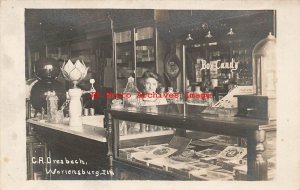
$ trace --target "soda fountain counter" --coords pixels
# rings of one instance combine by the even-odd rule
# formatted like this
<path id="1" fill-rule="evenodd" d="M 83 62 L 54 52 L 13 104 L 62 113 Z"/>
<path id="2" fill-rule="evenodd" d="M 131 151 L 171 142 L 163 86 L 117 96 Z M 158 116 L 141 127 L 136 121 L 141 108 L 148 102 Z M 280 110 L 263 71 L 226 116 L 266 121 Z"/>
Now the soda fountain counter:
<path id="1" fill-rule="evenodd" d="M 108 154 L 110 167 L 118 170 L 116 178 L 121 179 L 128 175 L 129 170 L 132 169 L 136 175 L 131 179 L 143 179 L 141 174 L 148 173 L 145 179 L 192 180 L 269 180 L 273 178 L 275 163 L 275 151 L 276 121 L 253 119 L 236 117 L 232 114 L 226 114 L 228 110 L 224 110 L 186 104 L 173 104 L 153 106 L 138 107 L 133 109 L 119 108 L 106 110 L 104 122 L 107 134 Z"/>

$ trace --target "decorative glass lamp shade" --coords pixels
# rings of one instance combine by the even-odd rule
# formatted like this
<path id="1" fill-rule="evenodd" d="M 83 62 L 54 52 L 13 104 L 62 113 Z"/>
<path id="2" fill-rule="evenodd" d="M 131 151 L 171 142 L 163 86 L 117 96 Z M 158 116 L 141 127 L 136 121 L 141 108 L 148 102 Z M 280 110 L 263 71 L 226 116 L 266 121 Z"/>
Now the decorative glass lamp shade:
<path id="1" fill-rule="evenodd" d="M 267 37 L 256 44 L 253 50 L 253 55 L 252 53 L 253 59 L 252 65 L 253 67 L 253 82 L 254 92 L 258 95 L 268 96 L 270 98 L 275 98 L 276 94 L 276 80 L 277 82 L 276 73 L 276 39 L 270 32 Z"/>
<path id="2" fill-rule="evenodd" d="M 70 119 L 69 120 L 69 125 L 73 127 L 75 127 L 80 130 L 82 130 L 82 117 L 81 119 L 82 111 L 82 107 L 80 99 L 83 93 L 81 89 L 77 87 L 77 83 L 84 79 L 86 77 L 88 69 L 85 65 L 83 61 L 77 60 L 74 65 L 71 60 L 68 60 L 61 68 L 62 73 L 65 79 L 70 81 L 74 84 L 73 88 L 69 89 L 68 93 L 70 97 L 69 110 Z"/>
<path id="3" fill-rule="evenodd" d="M 64 63 L 61 69 L 62 73 L 65 78 L 66 79 L 74 83 L 74 88 L 77 88 L 77 83 L 85 78 L 87 74 L 88 68 L 89 67 L 86 67 L 83 61 L 77 60 L 74 65 L 71 60 L 69 60 L 65 63 Z"/>

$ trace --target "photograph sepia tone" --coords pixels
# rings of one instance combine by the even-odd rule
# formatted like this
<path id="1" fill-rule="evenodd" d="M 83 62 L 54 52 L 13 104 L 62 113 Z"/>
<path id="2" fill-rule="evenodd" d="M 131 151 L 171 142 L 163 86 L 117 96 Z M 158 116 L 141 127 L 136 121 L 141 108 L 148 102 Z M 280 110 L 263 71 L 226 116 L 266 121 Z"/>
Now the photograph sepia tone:
<path id="1" fill-rule="evenodd" d="M 27 180 L 84 179 L 142 180 L 272 180 L 275 174 L 276 162 L 276 109 L 275 82 L 276 10 L 210 10 L 96 9 L 91 10 L 85 9 L 25 9 L 25 18 L 26 76 L 28 89 L 27 110 Z M 93 97 L 98 91 L 98 98 Z"/>
<path id="2" fill-rule="evenodd" d="M 293 64 L 282 60 L 280 49 L 286 36 L 282 35 L 282 14 L 287 12 L 275 6 L 265 6 L 251 9 L 244 6 L 212 7 L 191 6 L 183 7 L 109 7 L 72 7 L 64 6 L 44 7 L 16 6 L 12 3 L 11 9 L 23 10 L 19 17 L 23 25 L 20 31 L 22 42 L 17 53 L 22 58 L 18 65 L 22 65 L 17 80 L 17 86 L 22 85 L 17 99 L 21 104 L 6 111 L 15 110 L 23 125 L 21 134 L 13 132 L 10 136 L 14 146 L 17 138 L 23 139 L 19 149 L 22 168 L 16 168 L 18 175 L 22 177 L 22 188 L 53 189 L 44 184 L 66 184 L 75 189 L 78 182 L 84 182 L 91 188 L 99 184 L 109 184 L 138 189 L 177 189 L 186 188 L 195 189 L 209 183 L 208 189 L 214 189 L 215 184 L 226 184 L 225 188 L 242 189 L 257 184 L 267 187 L 278 188 L 281 180 L 287 182 L 287 187 L 299 189 L 299 148 L 291 146 L 292 139 L 299 138 L 299 132 L 293 119 L 298 112 L 299 106 L 299 85 L 290 91 L 290 87 L 282 85 L 281 75 L 287 71 L 282 70 L 282 64 Z M 7 164 L 13 160 L 9 155 L 15 150 L 4 150 L 1 145 L 1 167 L 5 169 L 1 173 L 1 188 L 6 189 L 7 185 L 4 178 L 17 179 L 11 177 Z M 290 113 L 281 113 L 289 103 L 282 102 L 282 95 L 287 102 L 289 95 L 295 96 L 295 110 Z M 2 38 L 4 33 L 8 28 L 4 25 L 1 34 L 1 48 L 6 47 L 10 38 Z M 6 17 L 1 14 L 1 22 L 12 22 Z M 283 130 L 283 125 L 290 125 L 291 131 Z M 4 52 L 1 60 L 11 60 Z M 10 134 L 8 129 L 3 129 L 0 134 Z M 293 176 L 288 179 L 284 172 Z M 19 45 L 12 43 L 11 48 Z M 1 89 L 4 84 L 2 76 Z M 147 182 L 150 186 L 142 186 Z M 291 147 L 284 146 L 287 142 Z M 290 139 L 284 135 L 290 134 Z M 295 73 L 299 66 L 295 66 Z M 10 96 L 15 97 L 17 93 Z"/>

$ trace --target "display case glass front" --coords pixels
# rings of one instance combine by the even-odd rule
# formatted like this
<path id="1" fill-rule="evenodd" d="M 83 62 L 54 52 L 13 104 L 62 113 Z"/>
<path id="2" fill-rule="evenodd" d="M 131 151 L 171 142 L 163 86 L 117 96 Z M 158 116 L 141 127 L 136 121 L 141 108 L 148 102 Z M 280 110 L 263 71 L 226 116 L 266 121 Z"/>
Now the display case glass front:
<path id="1" fill-rule="evenodd" d="M 183 128 L 169 127 L 162 126 L 115 119 L 114 121 L 117 144 L 116 155 L 115 159 L 133 166 L 151 171 L 155 171 L 159 174 L 172 176 L 173 179 L 194 180 L 247 180 L 247 138 L 243 137 L 225 135 L 221 133 L 202 132 L 197 130 L 188 130 Z M 274 178 L 275 162 L 275 132 L 272 133 L 267 133 L 265 144 L 267 148 L 263 155 L 268 164 L 268 180 Z M 159 110 L 156 112 L 152 110 L 151 113 L 155 115 Z M 187 126 L 189 129 L 191 126 Z"/>

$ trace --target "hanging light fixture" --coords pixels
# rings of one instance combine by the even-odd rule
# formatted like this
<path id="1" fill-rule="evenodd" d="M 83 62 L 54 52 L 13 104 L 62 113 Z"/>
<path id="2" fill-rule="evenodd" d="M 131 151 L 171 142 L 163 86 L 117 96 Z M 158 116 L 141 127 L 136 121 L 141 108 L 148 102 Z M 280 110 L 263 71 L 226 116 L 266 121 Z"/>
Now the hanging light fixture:
<path id="1" fill-rule="evenodd" d="M 210 31 L 209 30 L 206 36 L 205 34 L 205 38 L 212 38 L 214 36 L 212 36 Z"/>
<path id="2" fill-rule="evenodd" d="M 186 41 L 190 41 L 194 40 L 191 36 L 191 34 L 189 33 L 186 39 Z"/>
<path id="3" fill-rule="evenodd" d="M 232 28 L 230 28 L 230 30 L 227 34 L 228 36 L 232 36 L 236 34 L 234 33 Z"/>

